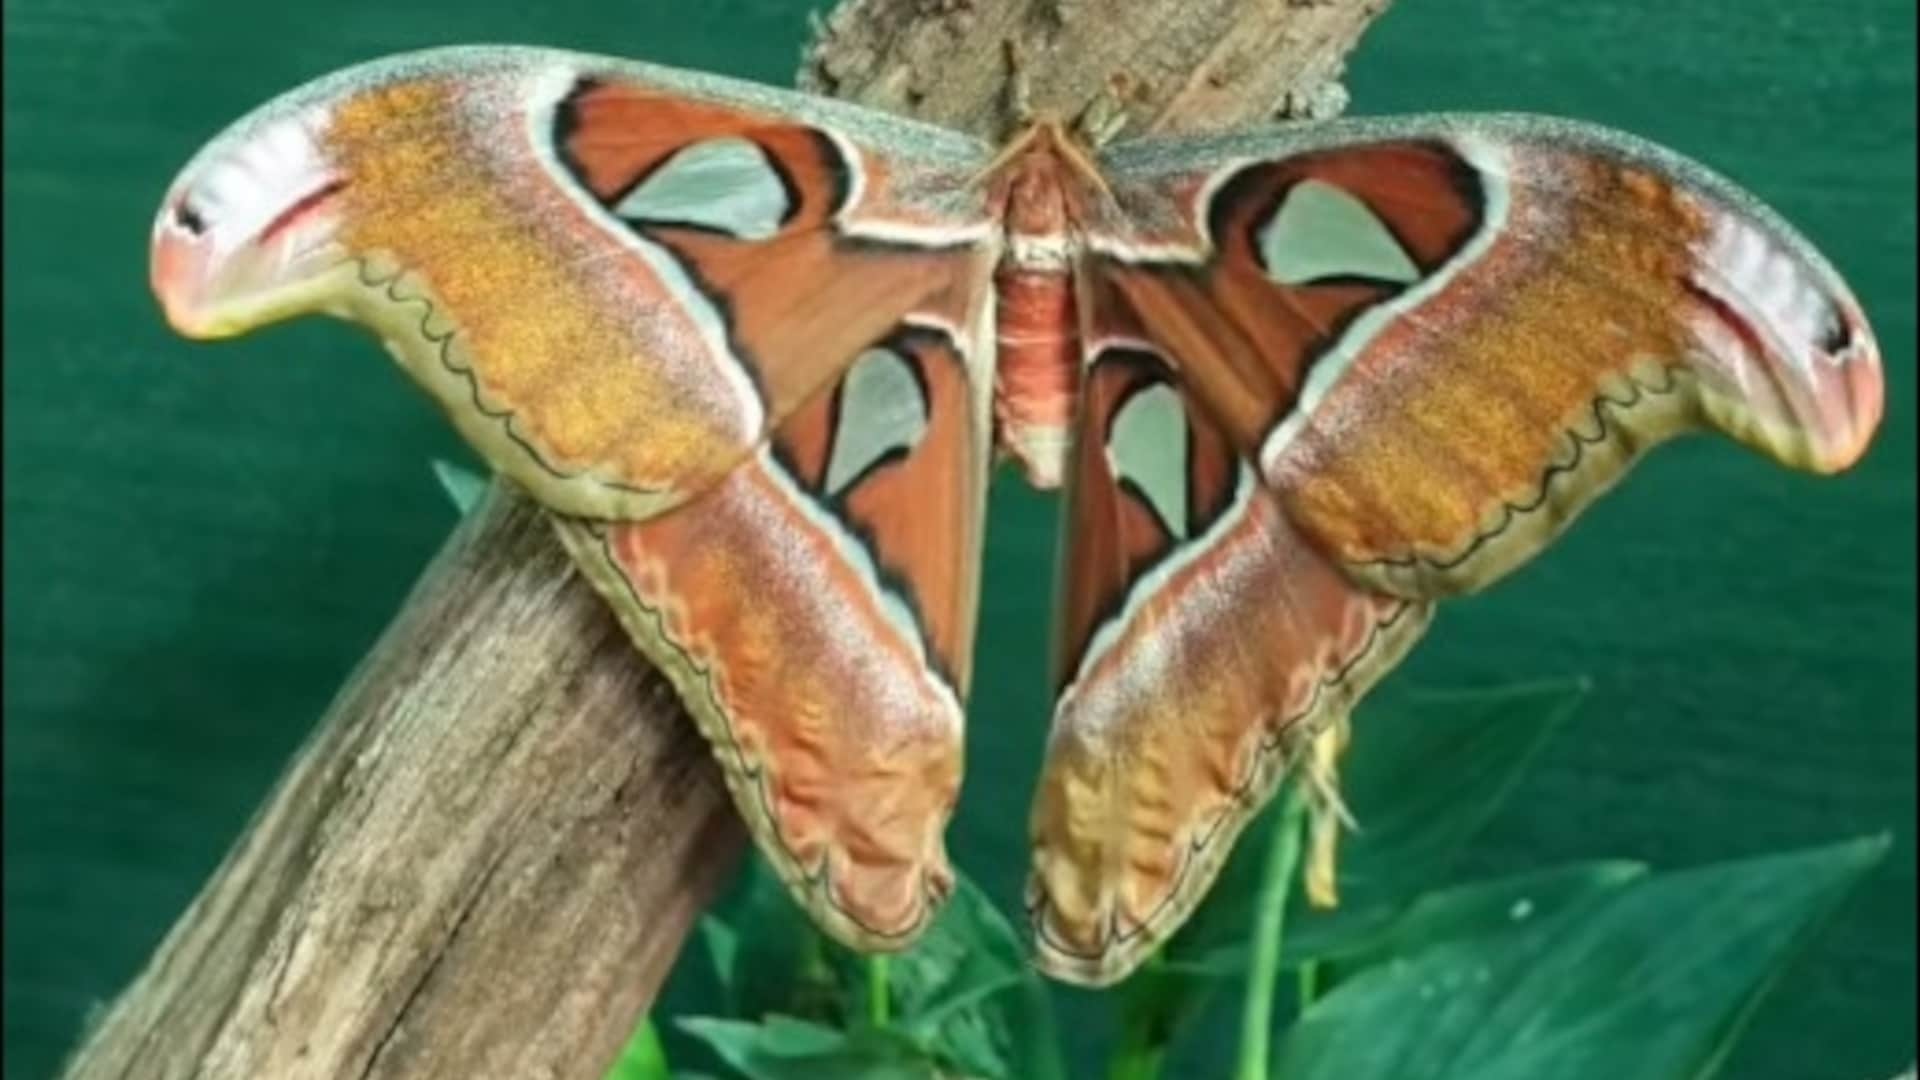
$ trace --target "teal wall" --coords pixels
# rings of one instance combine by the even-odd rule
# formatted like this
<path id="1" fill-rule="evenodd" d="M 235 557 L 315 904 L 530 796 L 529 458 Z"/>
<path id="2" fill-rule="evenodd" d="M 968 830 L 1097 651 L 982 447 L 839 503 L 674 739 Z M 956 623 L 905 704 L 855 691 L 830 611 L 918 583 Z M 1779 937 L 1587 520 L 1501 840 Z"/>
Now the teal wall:
<path id="1" fill-rule="evenodd" d="M 305 322 L 213 348 L 168 337 L 144 290 L 144 245 L 162 187 L 205 136 L 264 97 L 322 71 L 399 48 L 462 40 L 510 40 L 587 47 L 776 82 L 789 78 L 805 28 L 806 0 L 260 3 L 237 0 L 13 0 L 5 14 L 5 1073 L 21 1079 L 49 1075 L 87 1013 L 130 977 L 192 895 L 453 521 L 425 463 L 465 452 L 371 343 L 341 326 Z M 1720 441 L 1688 441 L 1661 452 L 1548 555 L 1489 595 L 1452 605 L 1393 686 L 1482 685 L 1582 672 L 1598 689 L 1472 854 L 1473 872 L 1590 856 L 1631 856 L 1671 867 L 1893 828 L 1895 853 L 1767 1004 L 1729 1076 L 1879 1080 L 1915 1056 L 1914 5 L 1911 0 L 1593 0 L 1401 0 L 1370 36 L 1350 75 L 1356 113 L 1479 107 L 1561 112 L 1628 128 L 1691 153 L 1740 179 L 1799 223 L 1856 283 L 1888 354 L 1888 422 L 1860 469 L 1831 482 L 1783 473 Z M 996 489 L 970 767 L 975 777 L 952 835 L 956 858 L 1004 900 L 1017 896 L 1026 798 L 1045 718 L 1043 655 L 1054 507 L 1006 475 Z"/>

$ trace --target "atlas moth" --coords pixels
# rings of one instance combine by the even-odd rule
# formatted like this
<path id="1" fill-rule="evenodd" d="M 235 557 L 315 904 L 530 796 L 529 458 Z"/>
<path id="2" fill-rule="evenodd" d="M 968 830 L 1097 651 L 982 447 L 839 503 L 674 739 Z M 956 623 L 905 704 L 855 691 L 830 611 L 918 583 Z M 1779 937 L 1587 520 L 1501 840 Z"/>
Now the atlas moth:
<path id="1" fill-rule="evenodd" d="M 1883 411 L 1880 359 L 1859 307 L 1828 263 L 1773 212 L 1697 164 L 1629 136 L 1570 121 L 1510 115 L 1419 115 L 1083 146 L 1055 124 L 1032 125 L 1005 147 L 830 100 L 621 60 L 529 48 L 484 47 L 414 53 L 343 70 L 262 106 L 205 147 L 168 191 L 153 230 L 152 283 L 174 328 L 215 338 L 304 312 L 326 312 L 370 327 L 487 461 L 550 510 L 561 539 L 647 658 L 669 676 L 721 762 L 737 806 L 792 895 L 830 935 L 865 951 L 912 943 L 952 887 L 942 836 L 958 792 L 989 469 L 998 451 L 1039 487 L 1065 489 L 1053 716 L 1031 822 L 1030 912 L 1037 965 L 1061 979 L 1100 985 L 1123 977 L 1186 919 L 1307 738 L 1343 716 L 1424 632 L 1437 600 L 1490 584 L 1543 547 L 1653 443 L 1712 427 L 1793 467 L 1831 473 L 1860 457 Z"/>

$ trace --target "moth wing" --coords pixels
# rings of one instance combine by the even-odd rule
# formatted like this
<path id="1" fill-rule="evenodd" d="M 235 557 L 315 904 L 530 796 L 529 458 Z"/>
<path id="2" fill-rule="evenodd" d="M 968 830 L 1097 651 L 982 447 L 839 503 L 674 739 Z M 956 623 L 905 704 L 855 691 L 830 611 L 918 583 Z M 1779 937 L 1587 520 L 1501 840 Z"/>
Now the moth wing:
<path id="1" fill-rule="evenodd" d="M 1566 123 L 1514 117 L 1442 117 L 1409 121 L 1336 123 L 1249 136 L 1126 143 L 1103 158 L 1116 201 L 1088 221 L 1082 303 L 1088 356 L 1071 464 L 1061 634 L 1061 684 L 1033 821 L 1034 863 L 1028 894 L 1042 965 L 1065 979 L 1099 984 L 1121 977 L 1179 925 L 1207 890 L 1236 834 L 1271 793 L 1294 746 L 1351 704 L 1410 647 L 1430 617 L 1433 598 L 1485 585 L 1535 553 L 1654 442 L 1692 427 L 1715 426 L 1789 464 L 1826 472 L 1857 459 L 1881 414 L 1878 350 L 1853 299 L 1821 256 L 1767 210 L 1699 166 L 1621 135 Z"/>
<path id="2" fill-rule="evenodd" d="M 967 338 L 939 323 L 908 322 L 860 350 L 841 375 L 787 418 L 768 445 L 680 510 L 634 524 L 556 518 L 563 539 L 640 648 L 669 676 L 714 749 L 733 795 L 763 852 L 799 902 L 837 940 L 863 950 L 899 949 L 916 938 L 952 887 L 943 838 L 960 783 L 964 703 L 970 674 L 989 448 L 988 384 Z"/>
<path id="3" fill-rule="evenodd" d="M 1653 444 L 1679 432 L 1713 426 L 1791 466 L 1830 472 L 1858 459 L 1881 415 L 1883 390 L 1878 350 L 1857 303 L 1826 261 L 1786 223 L 1731 184 L 1681 157 L 1614 131 L 1518 115 L 1438 117 L 1385 121 L 1345 121 L 1229 138 L 1145 141 L 1107 155 L 1121 212 L 1092 235 L 1100 275 L 1278 497 L 1292 526 L 1361 582 L 1408 598 L 1474 590 L 1503 575 L 1549 542 Z"/>
<path id="4" fill-rule="evenodd" d="M 1027 898 L 1039 966 L 1062 979 L 1100 986 L 1126 975 L 1185 920 L 1216 877 L 1237 835 L 1273 792 L 1299 744 L 1349 708 L 1414 643 L 1429 618 L 1429 604 L 1373 592 L 1352 582 L 1290 525 L 1277 498 L 1181 382 L 1174 363 L 1141 342 L 1095 344 L 1085 374 L 1069 467 L 1058 632 L 1056 704 L 1031 823 L 1033 851 Z"/>
<path id="5" fill-rule="evenodd" d="M 980 193 L 965 186 L 984 154 L 973 140 L 861 109 L 744 83 L 595 56 L 526 48 L 453 48 L 389 58 L 332 75 L 265 106 L 213 142 L 177 181 L 156 228 L 154 276 L 177 324 L 205 332 L 319 308 L 371 326 L 486 460 L 553 509 L 573 515 L 637 519 L 654 515 L 709 487 L 765 443 L 785 419 L 908 313 L 970 281 L 987 228 Z"/>

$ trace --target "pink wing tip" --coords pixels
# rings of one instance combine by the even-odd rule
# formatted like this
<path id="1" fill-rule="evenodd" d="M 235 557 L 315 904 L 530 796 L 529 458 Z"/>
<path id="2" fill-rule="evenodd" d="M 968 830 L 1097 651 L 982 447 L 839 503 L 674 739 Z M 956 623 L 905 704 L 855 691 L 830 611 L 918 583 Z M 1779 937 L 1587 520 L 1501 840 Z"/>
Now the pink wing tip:
<path id="1" fill-rule="evenodd" d="M 1814 346 L 1809 361 L 1794 370 L 1804 378 L 1804 395 L 1787 394 L 1808 446 L 1807 467 L 1819 473 L 1837 473 L 1855 464 L 1865 453 L 1884 415 L 1884 374 L 1878 345 L 1857 306 L 1848 298 L 1833 302 L 1832 330 Z"/>
<path id="2" fill-rule="evenodd" d="M 1715 418 L 1731 433 L 1789 464 L 1827 474 L 1850 467 L 1863 455 L 1883 415 L 1885 390 L 1879 348 L 1857 302 L 1823 261 L 1798 239 L 1736 215 L 1719 217 L 1706 243 L 1696 250 L 1697 264 L 1688 289 L 1696 308 L 1691 324 L 1704 353 L 1695 365 L 1708 391 L 1722 404 Z"/>

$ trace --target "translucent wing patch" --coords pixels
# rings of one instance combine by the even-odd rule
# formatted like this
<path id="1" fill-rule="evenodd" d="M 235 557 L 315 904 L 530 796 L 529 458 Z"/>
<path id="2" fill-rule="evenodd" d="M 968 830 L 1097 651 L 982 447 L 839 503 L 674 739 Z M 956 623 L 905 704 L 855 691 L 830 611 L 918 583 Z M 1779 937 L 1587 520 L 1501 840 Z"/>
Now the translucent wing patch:
<path id="1" fill-rule="evenodd" d="M 680 150 L 656 170 L 640 179 L 613 207 L 615 215 L 639 225 L 683 225 L 712 230 L 741 240 L 758 241 L 772 237 L 797 211 L 797 200 L 767 154 L 752 140 L 736 137 L 719 137 L 692 143 Z"/>
<path id="2" fill-rule="evenodd" d="M 1343 278 L 1362 278 L 1403 285 L 1417 281 L 1423 273 L 1382 220 L 1357 197 L 1331 184 L 1309 178 L 1293 183 L 1265 224 L 1255 231 L 1259 262 L 1269 277 L 1282 286 L 1294 286 Z"/>

